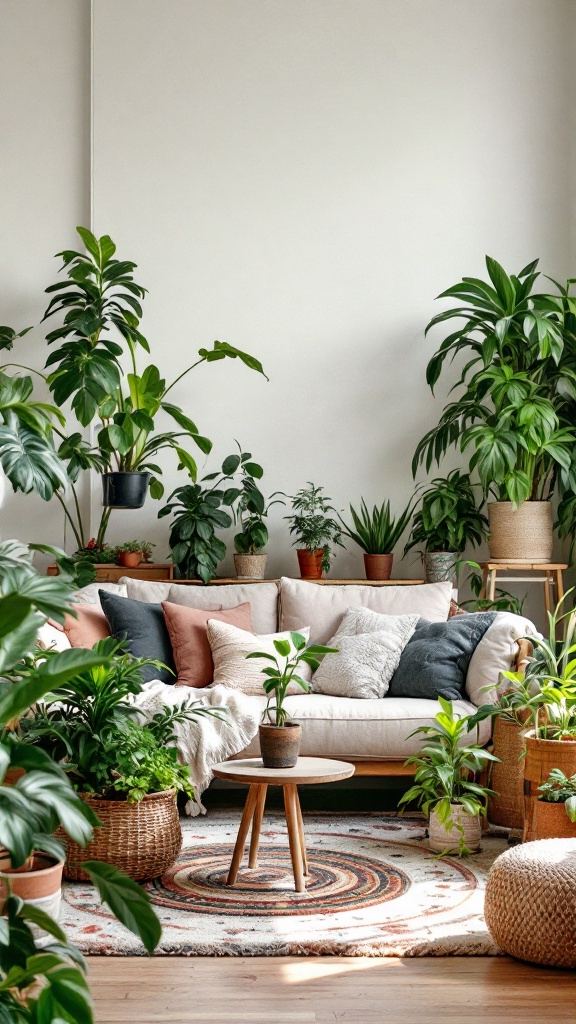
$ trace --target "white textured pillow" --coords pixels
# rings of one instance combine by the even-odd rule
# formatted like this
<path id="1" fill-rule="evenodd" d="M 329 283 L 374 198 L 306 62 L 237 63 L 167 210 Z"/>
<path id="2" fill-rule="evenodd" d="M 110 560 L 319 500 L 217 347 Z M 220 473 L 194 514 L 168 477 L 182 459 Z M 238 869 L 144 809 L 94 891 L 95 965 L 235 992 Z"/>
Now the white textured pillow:
<path id="1" fill-rule="evenodd" d="M 246 694 L 264 696 L 263 684 L 266 677 L 262 673 L 262 669 L 272 664 L 263 659 L 246 659 L 246 654 L 260 651 L 278 657 L 281 666 L 286 660 L 279 657 L 274 647 L 274 640 L 290 639 L 290 632 L 257 635 L 214 619 L 209 619 L 207 629 L 207 634 L 211 649 L 214 666 L 214 674 L 213 685 L 221 684 L 231 688 L 239 689 Z M 307 682 L 311 679 L 311 670 L 304 662 L 299 668 L 298 674 Z M 302 688 L 295 682 L 288 689 L 288 693 L 303 693 Z M 296 630 L 308 640 L 310 630 L 306 627 Z"/>
<path id="2" fill-rule="evenodd" d="M 449 615 L 452 586 L 450 582 L 426 584 L 389 586 L 345 585 L 322 585 L 295 579 L 281 578 L 281 606 L 280 629 L 294 630 L 303 622 L 310 624 L 310 635 L 313 643 L 325 644 L 335 633 L 347 609 L 364 607 L 381 614 L 394 615 L 419 615 L 432 622 L 446 621 Z"/>
<path id="3" fill-rule="evenodd" d="M 127 593 L 126 586 L 120 583 L 102 582 L 93 582 L 75 592 L 73 596 L 73 604 L 95 605 L 101 608 L 99 595 L 99 591 L 102 590 L 120 597 L 127 597 Z"/>
<path id="4" fill-rule="evenodd" d="M 541 636 L 532 622 L 524 617 L 508 612 L 499 612 L 476 647 L 469 664 L 465 688 L 467 696 L 477 706 L 492 703 L 497 699 L 501 673 L 512 669 L 518 651 L 517 640 L 523 637 Z M 485 689 L 491 685 L 494 689 Z M 509 683 L 505 681 L 507 687 Z"/>
<path id="5" fill-rule="evenodd" d="M 338 654 L 327 654 L 313 677 L 313 688 L 315 692 L 336 696 L 372 699 L 384 697 L 388 690 L 391 679 L 398 666 L 401 654 L 412 635 L 419 619 L 419 615 L 395 616 L 380 615 L 364 608 L 348 610 L 340 627 L 328 645 L 338 648 Z"/>

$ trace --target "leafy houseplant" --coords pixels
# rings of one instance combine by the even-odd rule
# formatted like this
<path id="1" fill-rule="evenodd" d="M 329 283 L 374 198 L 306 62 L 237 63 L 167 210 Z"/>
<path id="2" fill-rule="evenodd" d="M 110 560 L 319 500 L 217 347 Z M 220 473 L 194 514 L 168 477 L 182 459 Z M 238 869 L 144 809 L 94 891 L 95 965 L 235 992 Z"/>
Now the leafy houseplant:
<path id="1" fill-rule="evenodd" d="M 185 579 L 200 579 L 207 584 L 215 575 L 217 565 L 226 555 L 226 545 L 216 534 L 217 529 L 231 527 L 233 518 L 223 509 L 224 491 L 219 487 L 204 487 L 200 484 L 188 484 L 173 491 L 166 504 L 157 515 L 161 518 L 174 513 L 169 539 L 176 578 Z"/>
<path id="2" fill-rule="evenodd" d="M 267 556 L 263 551 L 268 542 L 269 536 L 265 521 L 268 511 L 265 499 L 257 483 L 263 477 L 263 469 L 259 464 L 253 461 L 251 453 L 243 451 L 237 441 L 238 452 L 227 457 L 222 464 L 222 482 L 227 480 L 231 484 L 224 492 L 223 503 L 232 509 L 235 524 L 240 528 L 234 539 L 235 553 L 234 560 L 238 578 L 264 579 Z M 203 479 L 210 480 L 216 479 L 219 474 L 210 474 Z M 236 475 L 240 476 L 237 484 L 234 479 Z"/>
<path id="3" fill-rule="evenodd" d="M 569 778 L 559 768 L 553 768 L 547 779 L 538 787 L 539 799 L 534 802 L 531 832 L 535 839 L 556 838 L 576 838 L 576 773 Z"/>
<path id="4" fill-rule="evenodd" d="M 117 564 L 129 568 L 133 568 L 138 566 L 142 560 L 143 556 L 143 551 L 142 542 L 136 540 L 125 542 L 117 547 L 115 552 Z"/>
<path id="5" fill-rule="evenodd" d="M 422 461 L 429 468 L 435 460 L 438 464 L 451 446 L 470 453 L 470 469 L 478 472 L 486 496 L 493 495 L 497 501 L 488 506 L 491 530 L 490 553 L 493 559 L 519 558 L 545 562 L 551 558 L 552 530 L 549 502 L 556 490 L 567 498 L 560 519 L 566 536 L 574 532 L 576 505 L 569 500 L 576 489 L 576 403 L 576 319 L 570 279 L 566 287 L 554 281 L 558 294 L 537 294 L 532 291 L 538 277 L 537 260 L 522 269 L 518 275 L 508 275 L 496 260 L 486 257 L 489 281 L 467 276 L 439 296 L 456 299 L 458 304 L 431 319 L 426 330 L 452 319 L 459 321 L 456 329 L 447 336 L 427 366 L 427 382 L 433 390 L 440 378 L 445 360 L 462 355 L 468 359 L 456 388 L 460 389 L 456 399 L 445 407 L 438 425 L 428 432 L 417 447 L 413 463 L 414 472 Z M 529 521 L 531 538 L 522 526 Z"/>
<path id="6" fill-rule="evenodd" d="M 253 652 L 246 655 L 246 659 L 260 659 L 273 663 L 262 669 L 264 690 L 268 697 L 264 716 L 269 722 L 260 724 L 259 731 L 261 752 L 264 766 L 271 768 L 293 767 L 297 762 L 301 739 L 301 726 L 291 721 L 284 704 L 290 684 L 295 683 L 306 692 L 311 688 L 298 672 L 301 664 L 307 664 L 313 671 L 317 669 L 324 655 L 330 653 L 337 653 L 336 649 L 316 644 L 306 646 L 306 638 L 298 632 L 290 632 L 290 639 L 277 639 L 273 641 L 276 656 L 263 652 Z"/>
<path id="7" fill-rule="evenodd" d="M 18 552 L 27 554 L 20 544 L 6 542 L 0 546 L 0 792 L 0 845 L 6 851 L 0 872 L 2 940 L 0 944 L 0 1020 L 16 1024 L 59 1024 L 65 1020 L 93 1024 L 93 1009 L 86 981 L 84 960 L 57 923 L 40 905 L 24 902 L 17 894 L 20 878 L 35 876 L 35 851 L 42 851 L 52 862 L 62 864 L 63 848 L 53 835 L 57 825 L 81 845 L 89 841 L 98 820 L 75 793 L 66 772 L 44 751 L 23 742 L 16 725 L 55 687 L 69 682 L 80 671 L 107 665 L 108 659 L 91 651 L 69 650 L 40 661 L 33 655 L 37 631 L 49 616 L 61 622 L 69 608 L 71 588 L 64 575 L 47 579 L 37 575 L 28 561 L 19 561 Z M 89 860 L 83 865 L 113 914 L 140 937 L 150 953 L 156 947 L 162 931 L 146 894 L 132 881 L 110 866 Z M 18 776 L 12 784 L 7 784 L 7 772 Z M 33 928 L 45 933 L 41 940 Z"/>
<path id="8" fill-rule="evenodd" d="M 477 743 L 461 743 L 469 729 L 469 715 L 456 719 L 451 701 L 438 697 L 442 709 L 435 715 L 435 724 L 418 728 L 410 736 L 423 735 L 426 741 L 419 753 L 408 758 L 404 765 L 417 765 L 413 786 L 400 798 L 399 805 L 415 802 L 429 818 L 429 840 L 431 849 L 441 853 L 467 854 L 479 850 L 481 833 L 480 816 L 486 812 L 487 800 L 493 791 L 474 780 L 474 775 L 481 770 L 486 762 L 498 759 Z M 453 828 L 458 833 L 458 840 L 451 835 Z"/>
<path id="9" fill-rule="evenodd" d="M 374 505 L 371 513 L 362 497 L 359 515 L 350 504 L 350 513 L 353 523 L 353 529 L 344 523 L 343 534 L 357 543 L 363 549 L 366 577 L 371 580 L 390 580 L 393 562 L 393 552 L 410 521 L 413 507 L 412 500 L 397 518 L 391 514 L 389 500 L 384 501 L 380 507 Z"/>
<path id="10" fill-rule="evenodd" d="M 420 506 L 415 515 L 410 539 L 405 548 L 405 554 L 419 544 L 423 547 L 427 581 L 434 582 L 451 579 L 454 575 L 459 555 L 468 544 L 480 544 L 486 532 L 487 520 L 480 510 L 469 475 L 454 469 L 447 477 L 434 479 L 420 496 Z"/>
<path id="11" fill-rule="evenodd" d="M 47 358 L 48 382 L 58 408 L 70 401 L 78 422 L 85 428 L 98 420 L 101 424 L 95 449 L 90 447 L 78 432 L 61 436 L 60 457 L 66 462 L 75 505 L 71 511 L 58 493 L 80 549 L 85 546 L 85 537 L 74 486 L 82 470 L 95 469 L 103 474 L 105 507 L 97 537 L 97 547 L 103 542 L 111 507 L 139 507 L 143 502 L 148 484 L 153 497 L 162 497 L 161 470 L 154 460 L 160 452 L 171 449 L 192 480 L 196 481 L 196 462 L 186 446 L 191 442 L 204 453 L 210 452 L 211 442 L 199 433 L 195 424 L 183 410 L 169 400 L 169 393 L 195 366 L 228 358 L 239 359 L 250 368 L 264 373 L 257 359 L 224 342 L 215 342 L 212 349 L 199 349 L 199 359 L 168 384 L 153 363 L 140 372 L 137 366 L 137 351 L 149 352 L 149 344 L 141 332 L 142 302 L 147 290 L 134 280 L 135 263 L 115 258 L 116 246 L 108 235 L 97 238 L 85 228 L 77 229 L 87 252 L 71 250 L 60 252 L 67 277 L 46 289 L 52 296 L 43 319 L 63 314 L 63 323 L 47 335 L 48 344 L 59 343 Z M 159 416 L 174 421 L 177 429 L 166 429 L 156 423 Z M 125 374 L 119 358 L 125 354 L 130 358 L 131 372 Z"/>
<path id="12" fill-rule="evenodd" d="M 293 496 L 284 495 L 284 492 L 277 492 L 292 501 L 292 514 L 285 517 L 290 524 L 289 531 L 295 538 L 294 545 L 298 544 L 297 553 L 302 578 L 318 579 L 322 577 L 323 573 L 329 571 L 332 557 L 332 545 L 343 546 L 341 539 L 342 530 L 339 524 L 329 513 L 336 513 L 336 509 L 330 504 L 331 499 L 322 494 L 323 488 L 308 481 L 307 487 L 301 489 Z"/>

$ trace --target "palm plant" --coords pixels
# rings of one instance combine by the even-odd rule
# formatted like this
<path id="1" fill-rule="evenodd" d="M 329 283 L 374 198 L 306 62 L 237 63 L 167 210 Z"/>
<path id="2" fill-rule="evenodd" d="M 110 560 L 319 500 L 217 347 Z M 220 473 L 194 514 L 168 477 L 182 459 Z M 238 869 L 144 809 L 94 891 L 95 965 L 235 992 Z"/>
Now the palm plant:
<path id="1" fill-rule="evenodd" d="M 414 499 L 410 501 L 406 507 L 398 516 L 394 516 L 391 512 L 389 499 L 385 500 L 380 507 L 374 505 L 371 513 L 362 497 L 359 515 L 351 504 L 350 513 L 354 525 L 353 529 L 343 522 L 344 527 L 343 534 L 356 542 L 363 551 L 368 554 L 391 554 L 399 542 L 410 521 L 413 509 Z"/>
<path id="2" fill-rule="evenodd" d="M 452 319 L 460 321 L 456 330 L 448 335 L 428 364 L 426 376 L 432 391 L 440 377 L 446 360 L 462 355 L 468 358 L 455 389 L 461 391 L 457 399 L 446 406 L 439 423 L 424 436 L 417 447 L 413 462 L 414 474 L 421 462 L 429 469 L 434 461 L 439 464 L 450 447 L 471 451 L 470 470 L 477 469 L 485 494 L 493 493 L 498 500 L 520 504 L 526 500 L 548 500 L 558 485 L 562 492 L 576 490 L 576 432 L 575 421 L 576 381 L 576 320 L 574 298 L 570 295 L 571 279 L 565 287 L 553 280 L 559 294 L 537 294 L 532 292 L 538 276 L 537 260 L 524 267 L 518 275 L 508 275 L 496 260 L 486 257 L 489 281 L 467 276 L 438 296 L 457 299 L 459 304 L 433 318 L 425 330 Z"/>

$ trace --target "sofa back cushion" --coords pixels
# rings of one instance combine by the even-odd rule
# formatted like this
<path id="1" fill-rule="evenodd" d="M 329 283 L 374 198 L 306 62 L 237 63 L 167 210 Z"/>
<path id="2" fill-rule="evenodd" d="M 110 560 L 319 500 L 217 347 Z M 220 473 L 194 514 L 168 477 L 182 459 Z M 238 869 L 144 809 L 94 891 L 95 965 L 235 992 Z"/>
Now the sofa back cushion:
<path id="1" fill-rule="evenodd" d="M 207 632 L 208 620 L 215 619 L 238 627 L 243 630 L 251 631 L 250 605 L 246 603 L 230 609 L 222 610 L 195 609 L 165 601 L 162 605 L 165 621 L 170 638 L 177 675 L 176 685 L 198 688 L 206 687 L 213 682 L 214 666 Z"/>
<path id="2" fill-rule="evenodd" d="M 210 610 L 229 609 L 245 603 L 250 604 L 252 629 L 256 634 L 269 634 L 277 631 L 278 623 L 278 587 L 273 581 L 253 584 L 237 584 L 209 586 L 189 585 L 171 585 L 168 596 L 161 598 L 172 603 L 194 608 Z M 307 620 L 302 619 L 297 622 L 297 627 L 307 624 Z"/>
<path id="3" fill-rule="evenodd" d="M 121 597 L 129 596 L 127 593 L 127 589 L 124 583 L 94 582 L 78 590 L 73 595 L 73 600 L 74 604 L 81 604 L 94 605 L 101 608 L 100 595 L 100 591 L 104 591 L 111 594 Z"/>
<path id="4" fill-rule="evenodd" d="M 172 585 L 171 581 L 153 581 L 134 579 L 127 577 L 122 577 L 120 581 L 125 587 L 126 595 L 129 599 L 136 600 L 146 603 L 152 603 L 156 604 L 168 600 L 170 591 Z"/>
<path id="5" fill-rule="evenodd" d="M 142 669 L 142 678 L 144 682 L 158 679 L 166 683 L 175 683 L 175 675 L 171 644 L 163 613 L 161 604 L 152 604 L 120 597 L 102 591 L 100 596 L 103 610 L 109 625 L 111 633 L 116 639 L 126 640 L 127 648 L 134 657 L 152 659 L 162 662 L 168 668 L 157 668 L 153 666 L 147 666 Z"/>
<path id="6" fill-rule="evenodd" d="M 310 626 L 310 642 L 324 644 L 336 633 L 347 610 L 351 608 L 365 607 L 382 614 L 393 615 L 419 615 L 431 622 L 446 621 L 449 615 L 452 586 L 451 582 L 401 586 L 326 585 L 282 577 L 280 597 L 281 606 L 280 625 L 281 630 L 295 630 L 304 623 Z"/>
<path id="7" fill-rule="evenodd" d="M 494 611 L 485 613 L 457 616 L 442 623 L 432 623 L 421 618 L 400 657 L 398 666 L 390 682 L 389 693 L 391 697 L 421 698 L 434 700 L 441 696 L 448 700 L 462 700 L 469 666 L 473 654 L 495 617 Z"/>
<path id="8" fill-rule="evenodd" d="M 517 640 L 523 637 L 541 636 L 532 622 L 524 617 L 508 612 L 498 612 L 473 654 L 469 665 L 465 688 L 467 697 L 477 706 L 493 703 L 497 698 L 499 690 L 507 688 L 511 685 L 507 679 L 501 686 L 500 673 L 513 670 L 518 650 Z"/>

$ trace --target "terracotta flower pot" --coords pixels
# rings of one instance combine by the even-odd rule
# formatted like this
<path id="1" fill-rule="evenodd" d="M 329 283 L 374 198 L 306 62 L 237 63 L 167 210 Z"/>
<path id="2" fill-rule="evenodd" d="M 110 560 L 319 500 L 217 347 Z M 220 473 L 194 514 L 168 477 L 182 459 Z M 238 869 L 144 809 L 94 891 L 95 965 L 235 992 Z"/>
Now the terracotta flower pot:
<path id="1" fill-rule="evenodd" d="M 1 869 L 0 874 L 0 916 L 3 912 L 4 903 L 8 893 L 6 882 L 9 882 L 12 894 L 48 913 L 57 922 L 60 909 L 62 876 L 64 863 L 37 851 L 26 865 L 18 869 Z M 33 924 L 32 931 L 36 939 L 44 943 L 53 941 L 49 935 Z"/>
<path id="2" fill-rule="evenodd" d="M 458 553 L 453 552 L 427 551 L 424 556 L 425 573 L 426 581 L 430 583 L 452 581 L 455 575 L 458 558 Z"/>
<path id="3" fill-rule="evenodd" d="M 287 723 L 282 727 L 270 724 L 260 724 L 259 729 L 259 737 L 262 759 L 264 767 L 277 769 L 292 767 L 297 763 L 301 742 L 302 730 L 301 726 L 295 723 Z"/>
<path id="4" fill-rule="evenodd" d="M 364 562 L 366 579 L 381 581 L 389 580 L 391 576 L 393 561 L 393 554 L 372 554 L 364 553 Z"/>
<path id="5" fill-rule="evenodd" d="M 460 804 L 451 804 L 451 814 L 452 828 L 447 829 L 446 824 L 439 821 L 436 811 L 432 810 L 430 814 L 429 827 L 429 845 L 431 850 L 440 853 L 444 852 L 458 855 L 460 851 L 460 842 L 462 838 L 465 845 L 470 852 L 477 852 L 480 848 L 481 832 L 480 817 L 468 814 Z"/>
<path id="6" fill-rule="evenodd" d="M 264 579 L 267 559 L 267 554 L 246 554 L 234 553 L 234 561 L 237 577 L 238 579 Z"/>
<path id="7" fill-rule="evenodd" d="M 322 562 L 324 553 L 323 549 L 319 548 L 312 551 L 306 548 L 304 549 L 297 549 L 297 554 L 301 577 L 304 579 L 321 579 L 323 575 Z"/>
<path id="8" fill-rule="evenodd" d="M 516 509 L 511 502 L 494 502 L 488 504 L 488 512 L 490 533 L 488 543 L 491 561 L 501 562 L 528 561 L 546 563 L 551 561 L 553 548 L 553 529 L 550 503 L 545 501 L 526 501 Z"/>
<path id="9" fill-rule="evenodd" d="M 571 822 L 566 813 L 564 803 L 554 803 L 536 799 L 533 805 L 534 812 L 532 818 L 530 831 L 531 839 L 535 840 L 556 838 L 561 839 L 565 838 L 576 839 L 576 823 Z"/>
<path id="10" fill-rule="evenodd" d="M 140 551 L 135 552 L 119 551 L 117 558 L 118 564 L 126 568 L 136 568 L 142 560 L 142 552 Z"/>

